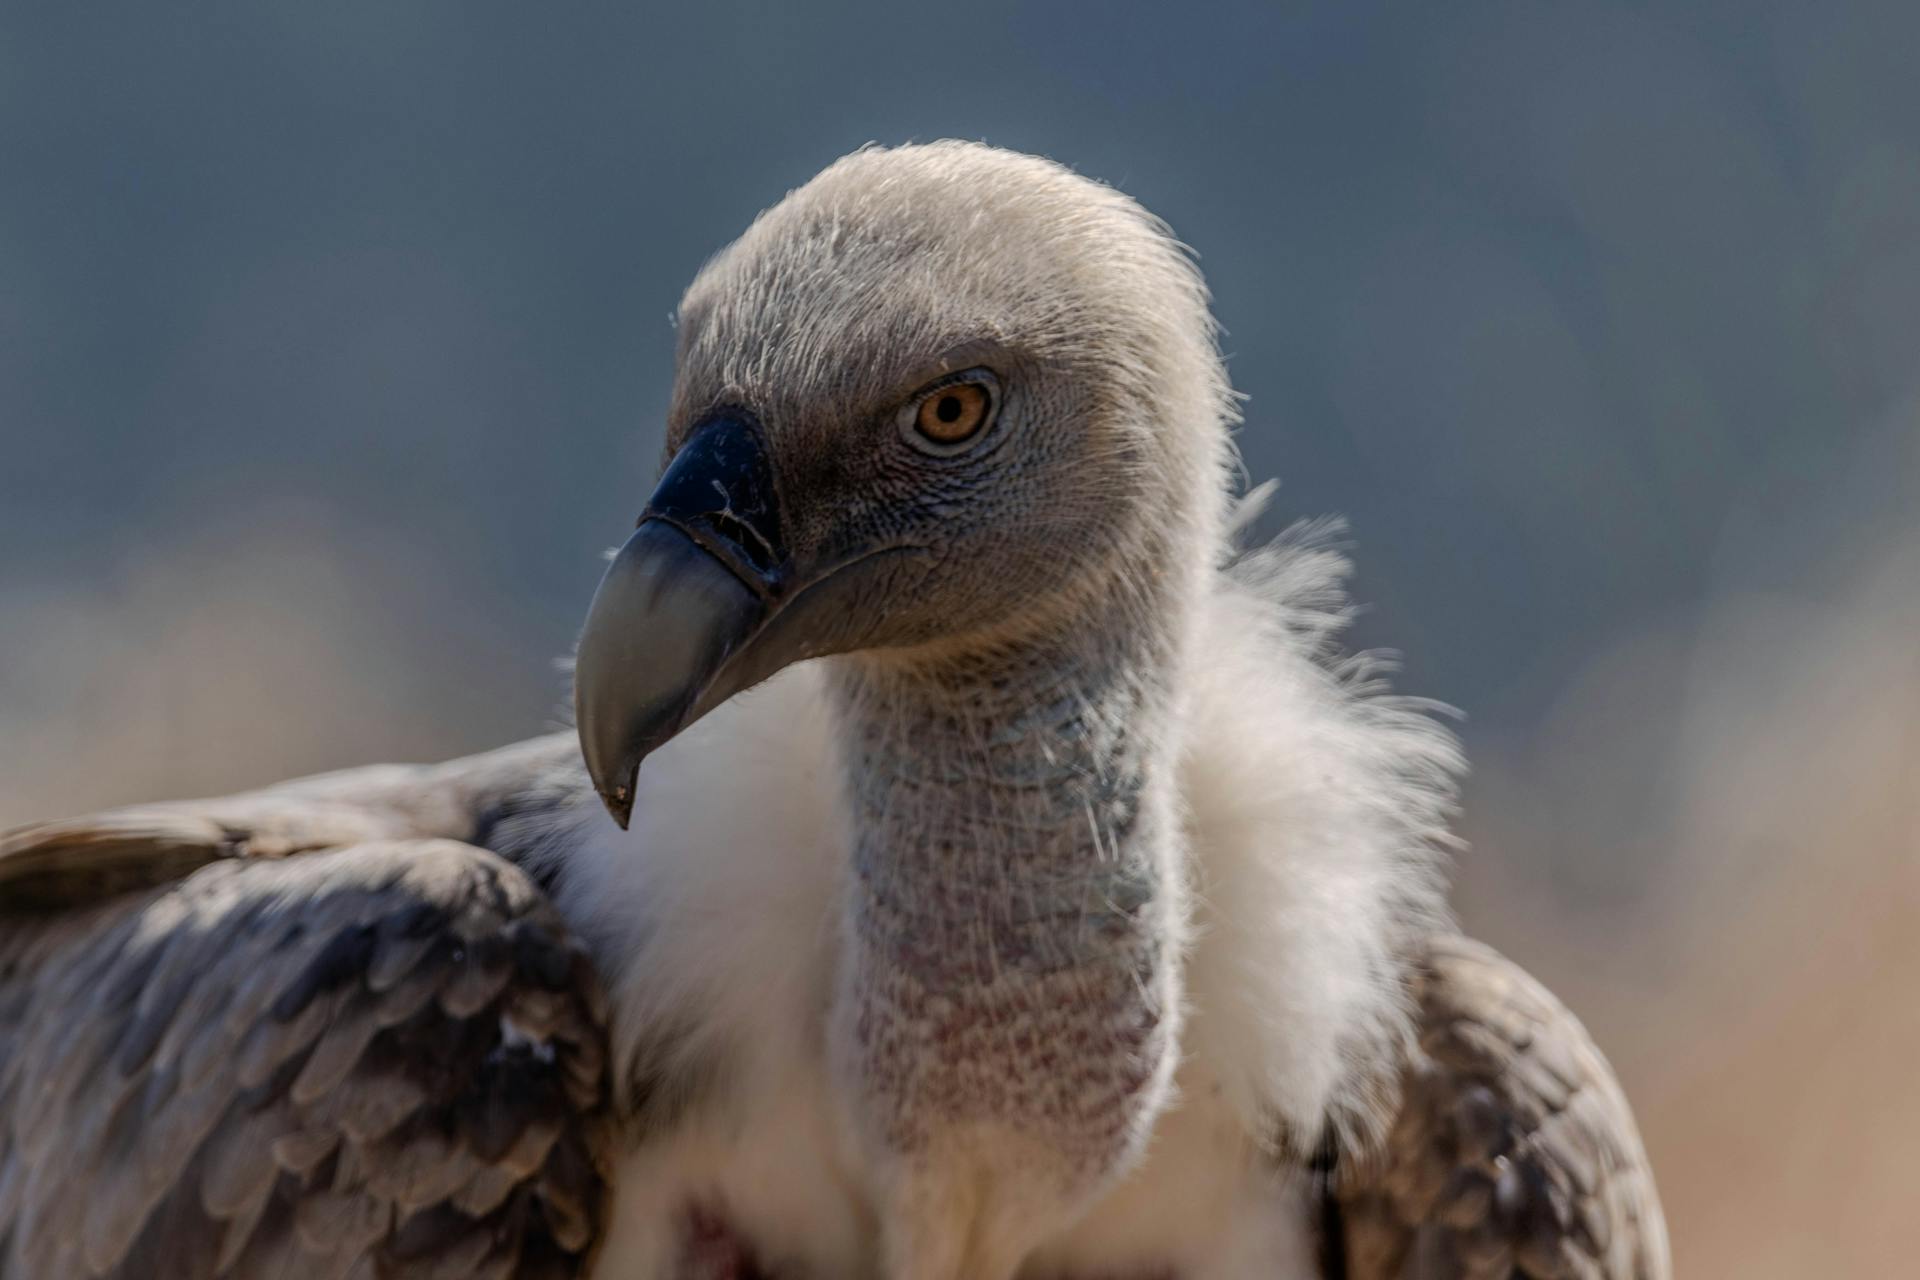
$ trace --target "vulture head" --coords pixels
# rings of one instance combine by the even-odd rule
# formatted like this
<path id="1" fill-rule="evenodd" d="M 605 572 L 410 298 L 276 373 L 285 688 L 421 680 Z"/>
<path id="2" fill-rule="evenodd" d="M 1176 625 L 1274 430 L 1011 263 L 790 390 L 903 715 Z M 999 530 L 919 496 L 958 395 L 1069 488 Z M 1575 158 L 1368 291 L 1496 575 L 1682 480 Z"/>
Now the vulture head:
<path id="1" fill-rule="evenodd" d="M 1075 648 L 1074 662 L 1105 661 L 1098 641 L 1109 631 L 1158 640 L 1213 558 L 1223 502 L 1229 401 L 1201 279 L 1168 231 L 1128 197 L 1045 160 L 969 143 L 855 152 L 770 209 L 702 271 L 683 299 L 665 473 L 599 588 L 577 651 L 576 714 L 585 755 L 598 793 L 624 826 L 642 758 L 716 705 L 796 660 L 855 653 L 858 673 L 877 678 L 1026 660 L 1016 655 Z"/>

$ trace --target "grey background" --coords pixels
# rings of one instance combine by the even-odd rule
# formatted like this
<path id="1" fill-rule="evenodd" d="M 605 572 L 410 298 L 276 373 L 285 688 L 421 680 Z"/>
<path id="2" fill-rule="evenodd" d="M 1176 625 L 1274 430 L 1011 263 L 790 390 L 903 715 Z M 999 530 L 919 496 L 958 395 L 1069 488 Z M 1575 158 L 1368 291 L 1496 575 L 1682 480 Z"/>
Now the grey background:
<path id="1" fill-rule="evenodd" d="M 1359 556 L 1360 642 L 1405 651 L 1403 688 L 1460 706 L 1474 759 L 1461 897 L 1470 918 L 1584 1000 L 1636 1089 L 1680 1208 L 1682 1258 L 1713 1274 L 1807 1274 L 1796 1255 L 1716 1217 L 1715 1205 L 1803 1194 L 1784 1179 L 1725 1192 L 1726 1132 L 1694 1133 L 1699 1115 L 1765 1045 L 1835 1038 L 1794 1024 L 1787 995 L 1761 1000 L 1762 1020 L 1699 1035 L 1701 1009 L 1726 1010 L 1744 945 L 1795 975 L 1834 947 L 1824 928 L 1800 938 L 1811 884 L 1886 908 L 1895 934 L 1913 924 L 1916 675 L 1912 651 L 1920 292 L 1920 5 L 1851 3 L 1525 4 L 998 5 L 8 4 L 0 8 L 0 821 L 267 780 L 295 770 L 479 748 L 544 727 L 565 687 L 556 671 L 599 570 L 650 485 L 670 375 L 670 311 L 698 264 L 786 190 L 861 142 L 961 136 L 1048 154 L 1138 196 L 1202 254 L 1248 416 L 1240 438 L 1251 477 L 1283 479 L 1274 519 L 1344 512 Z M 1848 925 L 1849 967 L 1817 981 L 1820 1009 L 1891 967 Z M 1871 1133 L 1909 1153 L 1920 1128 L 1877 1116 Z"/>

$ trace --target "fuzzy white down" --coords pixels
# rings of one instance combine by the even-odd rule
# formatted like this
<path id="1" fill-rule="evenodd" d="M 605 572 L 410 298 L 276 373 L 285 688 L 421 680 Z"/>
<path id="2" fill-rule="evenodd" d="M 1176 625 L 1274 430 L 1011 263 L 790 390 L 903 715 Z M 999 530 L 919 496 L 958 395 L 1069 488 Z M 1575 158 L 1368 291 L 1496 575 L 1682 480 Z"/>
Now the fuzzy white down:
<path id="1" fill-rule="evenodd" d="M 1190 673 L 1181 792 L 1188 822 L 1193 920 L 1178 1102 L 1161 1116 L 1144 1162 L 1075 1226 L 1034 1253 L 1021 1276 L 1070 1278 L 1169 1266 L 1183 1280 L 1243 1277 L 1310 1273 L 1310 1240 L 1298 1177 L 1280 1172 L 1271 1150 L 1283 1125 L 1310 1142 L 1326 1116 L 1363 1129 L 1371 1118 L 1365 1055 L 1390 1050 L 1406 1026 L 1393 952 L 1406 930 L 1428 924 L 1440 908 L 1437 857 L 1457 759 L 1452 739 L 1415 705 L 1381 695 L 1365 661 L 1337 657 L 1344 561 L 1306 538 L 1256 551 L 1221 571 L 1206 602 L 1205 647 Z M 622 1279 L 665 1276 L 689 1203 L 716 1209 L 754 1245 L 762 1266 L 804 1265 L 812 1275 L 873 1274 L 873 1198 L 824 1063 L 848 842 L 821 668 L 805 663 L 724 706 L 647 761 L 628 833 L 601 821 L 570 849 L 559 905 L 595 949 L 613 988 L 619 1079 L 633 1079 L 641 1049 L 659 1054 L 658 1028 L 677 1029 L 653 1078 L 724 1070 L 684 1109 L 649 1132 L 620 1166 L 612 1227 L 597 1275 Z"/>

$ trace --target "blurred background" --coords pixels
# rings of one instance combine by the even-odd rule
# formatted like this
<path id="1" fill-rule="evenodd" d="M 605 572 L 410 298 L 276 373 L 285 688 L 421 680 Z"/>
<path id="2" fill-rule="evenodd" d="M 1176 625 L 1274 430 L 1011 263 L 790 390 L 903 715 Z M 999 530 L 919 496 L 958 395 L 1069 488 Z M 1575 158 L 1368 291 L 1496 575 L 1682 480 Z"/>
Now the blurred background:
<path id="1" fill-rule="evenodd" d="M 6 5 L 0 12 L 0 824 L 165 795 L 219 792 L 329 766 L 475 750 L 547 727 L 565 688 L 557 671 L 600 569 L 650 487 L 669 388 L 672 307 L 699 264 L 786 190 L 859 143 L 961 136 L 1051 155 L 1141 198 L 1202 253 L 1248 418 L 1240 437 L 1251 477 L 1283 479 L 1273 521 L 1344 512 L 1358 558 L 1359 642 L 1405 652 L 1404 689 L 1458 705 L 1472 761 L 1458 899 L 1469 925 L 1530 965 L 1585 1016 L 1627 1080 L 1663 1181 L 1681 1275 L 1764 1277 L 1899 1274 L 1920 1245 L 1911 1167 L 1920 1150 L 1920 647 L 1920 5 L 1739 2 L 944 6 L 940 18 L 858 3 L 508 6 L 461 4 Z"/>

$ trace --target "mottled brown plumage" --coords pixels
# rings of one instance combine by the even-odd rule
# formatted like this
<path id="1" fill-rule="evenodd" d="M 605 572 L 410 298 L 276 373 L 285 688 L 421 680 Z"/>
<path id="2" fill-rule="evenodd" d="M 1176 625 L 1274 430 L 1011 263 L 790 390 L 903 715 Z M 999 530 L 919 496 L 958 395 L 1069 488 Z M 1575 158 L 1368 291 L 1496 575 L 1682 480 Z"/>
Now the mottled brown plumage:
<path id="1" fill-rule="evenodd" d="M 1575 1017 L 1519 967 L 1484 945 L 1456 935 L 1435 936 L 1414 971 L 1418 1046 L 1403 1075 L 1401 1103 L 1380 1157 L 1356 1161 L 1335 1192 L 1347 1275 L 1353 1280 L 1660 1280 L 1669 1274 L 1667 1239 L 1649 1164 L 1614 1074 Z"/>
<path id="2" fill-rule="evenodd" d="M 604 1004 L 590 963 L 536 885 L 502 857 L 463 841 L 538 799 L 552 744 L 538 743 L 447 769 L 367 769 L 224 800 L 140 808 L 20 830 L 0 838 L 0 1277 L 562 1276 L 578 1274 L 600 1228 L 607 1131 Z"/>

